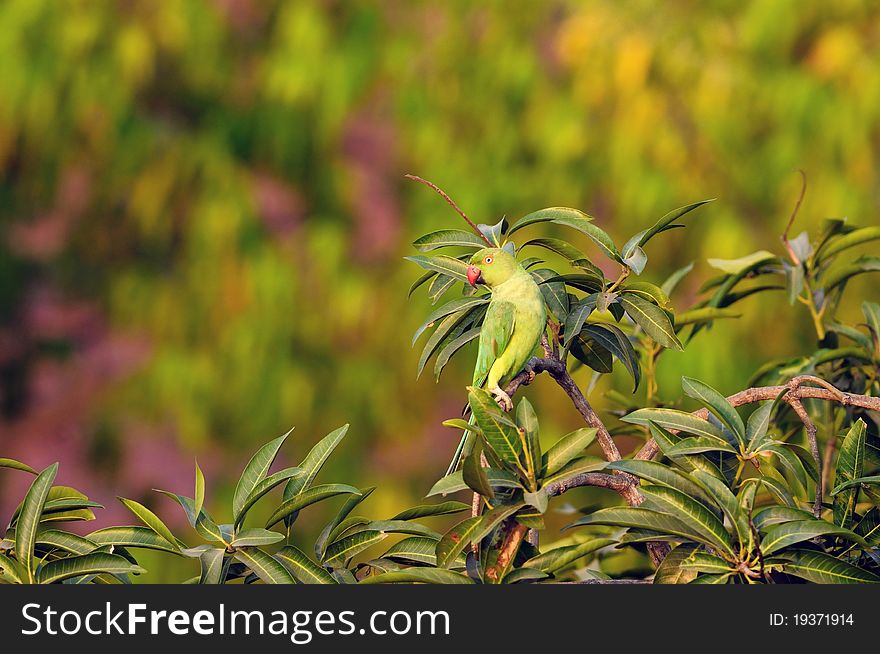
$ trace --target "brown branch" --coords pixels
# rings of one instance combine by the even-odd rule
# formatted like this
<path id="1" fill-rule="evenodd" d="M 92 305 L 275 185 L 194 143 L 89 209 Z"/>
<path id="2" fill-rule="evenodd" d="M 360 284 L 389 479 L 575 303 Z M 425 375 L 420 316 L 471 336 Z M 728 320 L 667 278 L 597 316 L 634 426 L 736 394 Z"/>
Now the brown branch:
<path id="1" fill-rule="evenodd" d="M 836 402 L 844 406 L 853 406 L 875 411 L 880 411 L 880 397 L 874 397 L 843 392 L 835 388 L 823 380 L 809 376 L 802 376 L 792 379 L 787 385 L 770 386 L 750 388 L 727 397 L 728 402 L 735 407 L 742 406 L 758 402 L 773 400 L 783 391 L 788 390 L 786 399 L 789 403 L 793 400 L 816 399 Z M 634 458 L 641 459 L 652 459 L 659 453 L 659 449 L 654 439 L 649 439 Z M 709 413 L 706 408 L 692 413 L 698 417 L 707 418 Z M 807 386 L 802 384 L 809 382 L 818 384 L 820 380 L 822 387 Z"/>
<path id="2" fill-rule="evenodd" d="M 816 484 L 816 493 L 813 509 L 813 513 L 817 519 L 821 513 L 823 493 L 822 472 L 822 462 L 819 453 L 816 434 L 817 428 L 809 415 L 800 400 L 796 399 L 788 399 L 788 404 L 800 419 L 806 429 L 810 450 L 816 464 L 819 475 Z"/>
<path id="3" fill-rule="evenodd" d="M 467 223 L 477 235 L 482 240 L 490 247 L 496 247 L 479 229 L 475 223 L 473 223 L 451 198 L 448 194 L 435 184 L 418 176 L 406 173 L 405 177 L 411 180 L 424 184 L 432 189 L 440 195 Z"/>

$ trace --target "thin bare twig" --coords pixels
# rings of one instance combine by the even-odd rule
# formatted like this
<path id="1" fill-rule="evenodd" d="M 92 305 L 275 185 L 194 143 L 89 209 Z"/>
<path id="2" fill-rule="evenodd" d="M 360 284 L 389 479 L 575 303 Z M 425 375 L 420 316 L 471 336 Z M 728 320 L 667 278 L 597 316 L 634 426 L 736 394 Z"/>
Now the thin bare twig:
<path id="1" fill-rule="evenodd" d="M 816 464 L 819 474 L 816 486 L 815 499 L 813 509 L 813 514 L 818 519 L 821 513 L 823 493 L 823 487 L 821 470 L 822 464 L 818 448 L 817 439 L 817 429 L 814 423 L 799 399 L 795 398 L 786 398 L 788 404 L 800 419 L 806 429 L 810 450 Z"/>
<path id="2" fill-rule="evenodd" d="M 807 180 L 805 172 L 799 169 L 802 181 L 801 190 L 797 201 L 790 216 L 789 220 L 781 237 L 782 242 L 786 249 L 793 264 L 798 266 L 801 262 L 791 246 L 788 238 L 789 232 L 792 227 L 806 193 L 807 184 Z"/>
<path id="3" fill-rule="evenodd" d="M 406 174 L 405 177 L 411 180 L 424 184 L 432 189 L 440 195 L 466 222 L 472 229 L 478 237 L 482 239 L 490 248 L 495 246 L 479 229 L 475 223 L 473 223 L 451 198 L 448 194 L 435 184 L 425 179 L 415 175 L 410 174 Z"/>

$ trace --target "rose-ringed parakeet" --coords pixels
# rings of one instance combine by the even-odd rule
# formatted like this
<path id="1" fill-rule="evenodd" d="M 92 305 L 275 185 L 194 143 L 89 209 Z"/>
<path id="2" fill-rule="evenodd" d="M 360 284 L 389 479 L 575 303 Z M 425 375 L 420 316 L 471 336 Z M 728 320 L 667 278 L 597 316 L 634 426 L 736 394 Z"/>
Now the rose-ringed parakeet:
<path id="1" fill-rule="evenodd" d="M 547 317 L 543 297 L 536 282 L 511 254 L 500 248 L 486 248 L 474 253 L 467 270 L 467 279 L 473 287 L 483 283 L 491 292 L 491 297 L 480 332 L 478 354 L 472 382 L 473 387 L 482 387 L 489 391 L 506 411 L 512 410 L 512 401 L 502 388 L 525 367 L 539 343 L 545 328 Z M 468 439 L 471 432 L 466 431 L 450 465 L 449 473 L 454 472 L 461 458 L 469 452 L 472 446 Z"/>

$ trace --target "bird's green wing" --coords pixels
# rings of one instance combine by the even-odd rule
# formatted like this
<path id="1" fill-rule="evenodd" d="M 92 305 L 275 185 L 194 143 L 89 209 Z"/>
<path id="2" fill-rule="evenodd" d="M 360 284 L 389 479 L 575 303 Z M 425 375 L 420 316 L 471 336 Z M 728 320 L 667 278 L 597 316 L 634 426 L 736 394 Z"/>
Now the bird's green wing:
<path id="1" fill-rule="evenodd" d="M 478 355 L 473 380 L 473 385 L 479 387 L 484 383 L 492 366 L 497 358 L 504 352 L 509 343 L 515 327 L 515 304 L 508 301 L 491 301 L 482 325 L 480 334 Z"/>

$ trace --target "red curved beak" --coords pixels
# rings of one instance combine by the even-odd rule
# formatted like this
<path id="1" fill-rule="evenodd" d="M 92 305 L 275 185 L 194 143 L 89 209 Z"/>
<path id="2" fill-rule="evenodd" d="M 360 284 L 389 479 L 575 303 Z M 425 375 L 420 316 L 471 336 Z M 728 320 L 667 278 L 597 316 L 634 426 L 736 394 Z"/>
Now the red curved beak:
<path id="1" fill-rule="evenodd" d="M 482 283 L 483 282 L 481 273 L 480 269 L 473 265 L 469 265 L 467 269 L 467 277 L 468 281 L 472 287 L 476 287 L 478 283 Z"/>

